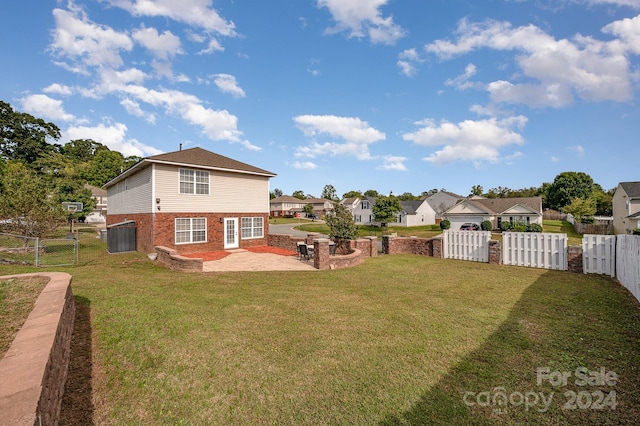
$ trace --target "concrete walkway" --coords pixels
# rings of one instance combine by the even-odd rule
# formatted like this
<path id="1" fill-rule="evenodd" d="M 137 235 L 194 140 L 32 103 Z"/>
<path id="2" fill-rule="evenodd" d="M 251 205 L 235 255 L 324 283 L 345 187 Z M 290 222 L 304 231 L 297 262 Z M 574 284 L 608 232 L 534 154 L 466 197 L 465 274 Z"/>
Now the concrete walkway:
<path id="1" fill-rule="evenodd" d="M 231 254 L 219 260 L 203 262 L 203 272 L 247 271 L 287 271 L 291 270 L 304 271 L 317 271 L 313 265 L 313 260 L 299 260 L 297 256 L 286 256 L 269 253 L 256 253 L 241 249 L 230 250 Z"/>

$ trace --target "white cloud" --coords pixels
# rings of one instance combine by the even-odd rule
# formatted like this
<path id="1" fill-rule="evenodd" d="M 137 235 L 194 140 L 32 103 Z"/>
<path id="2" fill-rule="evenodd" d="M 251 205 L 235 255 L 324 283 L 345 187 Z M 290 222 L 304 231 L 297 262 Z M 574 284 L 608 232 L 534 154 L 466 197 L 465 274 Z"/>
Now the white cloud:
<path id="1" fill-rule="evenodd" d="M 202 49 L 202 50 L 197 53 L 199 54 L 209 54 L 218 51 L 224 51 L 224 49 L 219 41 L 215 39 L 211 39 L 208 44 L 206 49 Z"/>
<path id="2" fill-rule="evenodd" d="M 619 40 L 604 42 L 578 35 L 571 40 L 557 40 L 534 25 L 530 25 L 514 28 L 509 22 L 486 21 L 479 23 L 471 23 L 464 19 L 458 24 L 456 41 L 438 40 L 426 46 L 426 50 L 445 60 L 483 48 L 518 52 L 516 62 L 520 69 L 521 78 L 529 78 L 529 82 L 494 81 L 486 86 L 494 102 L 519 103 L 535 107 L 561 107 L 571 104 L 575 96 L 587 101 L 629 101 L 632 96 L 627 52 L 634 52 L 631 47 L 623 48 Z M 603 29 L 626 38 L 633 45 L 638 23 L 619 21 Z"/>
<path id="3" fill-rule="evenodd" d="M 401 27 L 394 23 L 392 17 L 383 17 L 380 8 L 388 3 L 388 0 L 318 0 L 317 4 L 319 8 L 326 7 L 329 11 L 336 22 L 336 26 L 327 30 L 328 33 L 348 31 L 350 37 L 362 38 L 368 36 L 372 43 L 394 44 L 399 39 L 405 36 L 405 32 Z"/>
<path id="4" fill-rule="evenodd" d="M 156 28 L 147 28 L 143 27 L 134 31 L 132 35 L 133 39 L 150 51 L 157 58 L 163 60 L 167 60 L 177 54 L 183 53 L 181 45 L 180 39 L 169 31 L 165 31 L 161 34 L 159 34 Z"/>
<path id="5" fill-rule="evenodd" d="M 42 94 L 36 94 L 32 95 L 29 95 L 21 99 L 22 109 L 32 115 L 38 117 L 53 121 L 62 121 L 71 122 L 76 121 L 76 117 L 73 115 L 65 112 L 63 106 L 63 102 Z"/>
<path id="6" fill-rule="evenodd" d="M 597 4 L 610 4 L 620 6 L 627 6 L 631 7 L 635 9 L 640 9 L 640 0 L 589 0 L 590 3 Z"/>
<path id="7" fill-rule="evenodd" d="M 404 163 L 408 158 L 400 156 L 395 156 L 387 155 L 382 158 L 383 164 L 376 168 L 381 170 L 404 171 L 408 171 L 408 170 Z"/>
<path id="8" fill-rule="evenodd" d="M 165 17 L 183 23 L 201 28 L 207 31 L 217 33 L 224 36 L 236 36 L 234 23 L 223 19 L 212 6 L 214 0 L 182 0 L 178 1 L 172 0 L 105 0 L 113 5 L 128 11 L 135 16 L 160 17 Z"/>
<path id="9" fill-rule="evenodd" d="M 53 13 L 56 24 L 53 34 L 53 41 L 50 47 L 53 52 L 67 61 L 58 62 L 58 64 L 73 72 L 80 73 L 88 75 L 88 67 L 106 67 L 117 68 L 124 64 L 119 52 L 133 49 L 133 42 L 127 34 L 119 32 L 107 26 L 97 24 L 89 20 L 84 11 L 75 8 L 71 10 L 54 9 Z"/>
<path id="10" fill-rule="evenodd" d="M 438 123 L 429 119 L 415 123 L 422 127 L 415 132 L 403 134 L 403 139 L 426 147 L 445 146 L 424 159 L 435 164 L 446 164 L 460 160 L 473 162 L 477 164 L 486 161 L 495 163 L 505 159 L 501 155 L 500 151 L 511 145 L 520 145 L 524 143 L 523 136 L 516 131 L 524 127 L 527 121 L 525 116 L 516 116 L 499 120 L 495 118 L 491 118 L 483 120 L 467 120 L 457 124 L 446 121 Z"/>
<path id="11" fill-rule="evenodd" d="M 584 147 L 580 145 L 575 145 L 573 146 L 569 146 L 568 149 L 573 152 L 580 158 L 584 157 L 585 153 Z"/>
<path id="12" fill-rule="evenodd" d="M 243 89 L 239 87 L 237 82 L 235 76 L 227 74 L 217 74 L 213 76 L 215 84 L 221 92 L 225 93 L 230 94 L 234 97 L 239 98 L 245 97 L 246 95 Z"/>
<path id="13" fill-rule="evenodd" d="M 161 153 L 161 151 L 153 147 L 141 143 L 135 139 L 126 139 L 127 125 L 120 123 L 116 123 L 107 127 L 103 124 L 93 127 L 77 126 L 79 127 L 71 127 L 62 133 L 61 142 L 66 143 L 72 140 L 83 139 L 90 139 L 103 144 L 112 150 L 122 153 L 125 157 L 130 156 L 135 156 L 144 157 Z"/>
<path id="14" fill-rule="evenodd" d="M 354 117 L 342 117 L 330 115 L 302 115 L 294 118 L 296 125 L 306 137 L 313 139 L 309 146 L 296 148 L 296 156 L 313 158 L 326 155 L 333 156 L 348 156 L 363 160 L 372 159 L 368 145 L 386 138 L 385 134 L 372 127 L 366 122 Z M 342 142 L 331 141 L 320 143 L 314 139 L 325 134 L 332 139 L 341 139 Z"/>
<path id="15" fill-rule="evenodd" d="M 56 94 L 66 96 L 72 95 L 74 91 L 73 88 L 66 85 L 55 83 L 53 83 L 42 90 L 46 93 L 52 94 Z"/>
<path id="16" fill-rule="evenodd" d="M 611 23 L 603 28 L 603 32 L 616 36 L 623 42 L 624 49 L 635 54 L 640 54 L 640 15 L 633 18 L 628 18 Z"/>
<path id="17" fill-rule="evenodd" d="M 416 65 L 424 62 L 424 58 L 421 58 L 419 54 L 415 48 L 403 50 L 398 56 L 397 66 L 401 69 L 401 73 L 409 77 L 415 75 L 417 71 Z"/>
<path id="18" fill-rule="evenodd" d="M 130 99 L 123 99 L 120 103 L 125 109 L 129 114 L 142 118 L 146 121 L 154 125 L 156 121 L 156 116 L 152 113 L 148 113 L 142 110 L 142 109 L 138 103 Z"/>
<path id="19" fill-rule="evenodd" d="M 446 86 L 453 86 L 460 90 L 465 90 L 476 86 L 476 84 L 468 80 L 475 75 L 477 71 L 477 67 L 473 64 L 468 64 L 465 68 L 465 72 L 461 75 L 452 79 L 448 79 L 445 83 Z"/>
<path id="20" fill-rule="evenodd" d="M 319 167 L 315 163 L 308 161 L 304 161 L 306 162 L 296 162 L 292 163 L 292 166 L 297 169 L 308 170 L 313 170 Z"/>

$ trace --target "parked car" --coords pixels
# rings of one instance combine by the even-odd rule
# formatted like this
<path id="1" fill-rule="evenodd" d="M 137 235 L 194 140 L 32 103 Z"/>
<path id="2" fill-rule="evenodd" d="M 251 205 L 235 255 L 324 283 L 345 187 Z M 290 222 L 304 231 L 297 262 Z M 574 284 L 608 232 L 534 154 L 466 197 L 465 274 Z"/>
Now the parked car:
<path id="1" fill-rule="evenodd" d="M 465 224 L 461 225 L 460 230 L 476 230 L 474 231 L 480 230 L 480 226 L 478 224 L 474 223 L 463 223 Z"/>

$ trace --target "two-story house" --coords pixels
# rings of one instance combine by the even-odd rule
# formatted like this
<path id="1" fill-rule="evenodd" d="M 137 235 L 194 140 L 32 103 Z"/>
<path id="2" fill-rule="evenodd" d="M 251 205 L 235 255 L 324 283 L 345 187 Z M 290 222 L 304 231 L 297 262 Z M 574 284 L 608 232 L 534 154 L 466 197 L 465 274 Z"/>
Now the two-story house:
<path id="1" fill-rule="evenodd" d="M 96 204 L 93 210 L 90 214 L 85 217 L 85 222 L 90 223 L 100 223 L 104 224 L 106 222 L 107 206 L 107 191 L 101 188 L 96 187 L 85 183 L 84 188 L 90 190 L 92 194 L 92 198 L 95 200 Z"/>
<path id="2" fill-rule="evenodd" d="M 614 231 L 615 234 L 628 234 L 632 233 L 634 229 L 640 229 L 640 182 L 620 182 L 617 187 L 612 198 L 613 221 Z"/>
<path id="3" fill-rule="evenodd" d="M 283 195 L 270 200 L 270 215 L 273 217 L 300 217 L 304 211 L 305 201 L 289 195 Z"/>
<path id="4" fill-rule="evenodd" d="M 122 222 L 135 222 L 136 232 L 136 250 L 148 253 L 155 252 L 155 246 L 164 246 L 174 249 L 180 253 L 195 253 L 263 245 L 267 245 L 269 205 L 269 179 L 277 175 L 269 171 L 199 148 L 193 148 L 147 157 L 105 185 L 109 202 L 107 208 L 107 228 Z"/>

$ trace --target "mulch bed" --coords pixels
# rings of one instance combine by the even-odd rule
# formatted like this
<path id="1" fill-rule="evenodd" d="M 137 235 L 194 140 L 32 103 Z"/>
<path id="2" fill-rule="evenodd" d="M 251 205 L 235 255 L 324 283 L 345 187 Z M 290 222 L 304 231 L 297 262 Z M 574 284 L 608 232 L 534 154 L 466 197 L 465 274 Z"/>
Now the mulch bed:
<path id="1" fill-rule="evenodd" d="M 245 250 L 255 253 L 268 253 L 280 255 L 285 256 L 295 256 L 298 254 L 294 251 L 288 250 L 280 248 L 268 246 L 260 246 L 256 247 L 250 247 Z M 200 253 L 183 254 L 184 257 L 201 259 L 204 261 L 212 261 L 219 260 L 231 254 L 230 252 L 222 250 L 219 251 Z"/>

